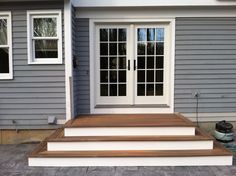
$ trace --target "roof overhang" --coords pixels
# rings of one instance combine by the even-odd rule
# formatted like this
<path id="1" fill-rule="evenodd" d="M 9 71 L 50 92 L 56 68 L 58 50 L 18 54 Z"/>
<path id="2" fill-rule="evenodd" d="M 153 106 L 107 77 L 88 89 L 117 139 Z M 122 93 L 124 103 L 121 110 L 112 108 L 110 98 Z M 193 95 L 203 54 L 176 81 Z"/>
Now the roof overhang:
<path id="1" fill-rule="evenodd" d="M 182 6 L 236 6 L 236 0 L 73 0 L 73 5 L 76 7 L 91 7 L 89 8 L 98 7 L 156 7 L 171 6 L 175 7 Z"/>
<path id="2" fill-rule="evenodd" d="M 0 0 L 0 4 L 2 2 L 6 3 L 4 2 L 40 2 L 45 1 L 50 2 L 54 2 L 65 1 L 63 0 Z"/>

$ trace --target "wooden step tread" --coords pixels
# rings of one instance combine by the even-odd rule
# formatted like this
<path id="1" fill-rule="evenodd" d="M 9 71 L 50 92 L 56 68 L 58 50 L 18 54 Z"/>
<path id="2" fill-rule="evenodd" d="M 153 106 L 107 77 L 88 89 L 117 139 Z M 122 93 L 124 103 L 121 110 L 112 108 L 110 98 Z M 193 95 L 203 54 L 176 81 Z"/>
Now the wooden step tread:
<path id="1" fill-rule="evenodd" d="M 55 158 L 67 158 L 88 157 L 190 157 L 211 156 L 233 156 L 232 152 L 224 148 L 219 144 L 215 142 L 214 149 L 212 150 L 186 150 L 182 151 L 178 150 L 164 150 L 160 151 L 156 150 L 149 150 L 143 151 L 145 150 L 136 151 L 132 150 L 124 151 L 50 151 L 50 152 L 45 150 L 37 153 L 33 153 L 29 156 L 32 158 L 40 157 Z"/>
<path id="2" fill-rule="evenodd" d="M 83 115 L 79 116 L 75 119 L 69 121 L 65 124 L 65 128 L 84 127 L 194 127 L 195 125 L 190 121 L 186 118 L 181 115 L 176 113 L 177 114 L 117 114 L 95 115 Z"/>
<path id="3" fill-rule="evenodd" d="M 194 136 L 91 136 L 71 137 L 65 137 L 64 135 L 64 131 L 62 130 L 59 132 L 57 136 L 53 136 L 52 138 L 48 138 L 47 141 L 50 142 L 80 142 L 99 141 L 196 141 L 209 140 L 213 140 L 214 138 L 200 130 L 201 129 L 196 128 L 196 135 Z"/>

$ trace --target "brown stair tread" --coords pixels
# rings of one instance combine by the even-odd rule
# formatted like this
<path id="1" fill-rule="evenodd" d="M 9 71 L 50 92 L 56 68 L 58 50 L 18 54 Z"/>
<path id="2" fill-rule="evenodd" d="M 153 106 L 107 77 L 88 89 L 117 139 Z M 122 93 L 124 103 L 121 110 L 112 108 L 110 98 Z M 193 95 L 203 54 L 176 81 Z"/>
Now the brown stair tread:
<path id="1" fill-rule="evenodd" d="M 47 139 L 48 142 L 79 142 L 106 141 L 190 141 L 209 140 L 213 140 L 213 137 L 209 135 L 197 128 L 196 129 L 196 135 L 194 136 L 91 136 L 71 137 L 65 137 L 63 133 L 64 133 L 62 129 L 60 132 L 57 136 L 52 137 Z"/>
<path id="2" fill-rule="evenodd" d="M 35 157 L 62 158 L 66 158 L 87 157 L 190 157 L 211 156 L 233 156 L 232 152 L 224 148 L 220 145 L 220 144 L 216 143 L 214 145 L 214 149 L 212 150 L 159 150 L 161 151 L 155 150 L 140 150 L 136 151 L 132 150 L 123 151 L 48 151 L 44 150 L 37 153 L 33 153 L 29 156 L 35 159 Z"/>
<path id="3" fill-rule="evenodd" d="M 186 118 L 181 115 L 176 113 L 177 114 L 117 114 L 95 115 L 83 115 L 79 116 L 76 118 L 67 122 L 65 126 L 66 128 L 83 127 L 191 127 L 195 126 L 193 123 Z"/>

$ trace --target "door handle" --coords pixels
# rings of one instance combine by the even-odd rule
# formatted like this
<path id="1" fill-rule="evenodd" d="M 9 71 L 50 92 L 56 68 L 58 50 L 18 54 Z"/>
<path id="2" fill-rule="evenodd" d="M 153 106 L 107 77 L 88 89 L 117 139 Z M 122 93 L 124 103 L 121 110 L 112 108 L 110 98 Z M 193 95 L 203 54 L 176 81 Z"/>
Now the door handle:
<path id="1" fill-rule="evenodd" d="M 136 60 L 134 60 L 134 72 L 136 69 Z"/>
<path id="2" fill-rule="evenodd" d="M 128 70 L 130 70 L 130 60 L 128 60 Z"/>

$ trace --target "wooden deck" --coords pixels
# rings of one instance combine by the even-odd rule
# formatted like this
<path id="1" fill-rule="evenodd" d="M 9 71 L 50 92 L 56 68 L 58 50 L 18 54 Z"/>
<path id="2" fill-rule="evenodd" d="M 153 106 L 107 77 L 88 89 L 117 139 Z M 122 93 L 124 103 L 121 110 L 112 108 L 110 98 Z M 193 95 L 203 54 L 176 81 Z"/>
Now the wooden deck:
<path id="1" fill-rule="evenodd" d="M 179 114 L 121 114 L 119 115 L 84 115 L 69 121 L 61 128 L 57 130 L 49 137 L 44 140 L 29 156 L 29 163 L 33 166 L 86 166 L 90 165 L 97 166 L 125 165 L 129 166 L 137 164 L 140 165 L 159 165 L 155 163 L 162 165 L 198 165 L 200 162 L 200 165 L 231 165 L 232 158 L 233 154 L 214 140 L 214 138 L 197 127 L 191 121 Z M 152 131 L 156 128 L 161 129 L 174 129 L 172 135 L 163 135 L 163 131 L 157 134 Z M 183 129 L 189 128 L 193 129 L 194 134 L 188 135 L 185 132 L 180 135 L 176 131 Z M 131 129 L 138 129 L 139 134 L 131 135 L 124 130 Z M 117 135 L 111 135 L 112 126 L 122 131 Z M 85 136 L 75 133 L 75 130 L 87 130 Z M 97 135 L 98 130 L 105 129 L 107 133 L 103 133 L 103 135 Z M 67 129 L 74 131 L 72 136 L 65 134 Z M 144 128 L 150 129 L 151 133 L 144 135 Z M 122 142 L 123 149 L 115 146 Z M 136 143 L 140 144 L 138 149 Z M 165 146 L 161 149 L 160 145 Z M 152 143 L 152 148 L 149 147 Z M 152 163 L 153 159 L 156 161 Z"/>
<path id="2" fill-rule="evenodd" d="M 70 128 L 77 127 L 190 127 L 195 126 L 192 122 L 185 118 L 181 115 L 176 113 L 177 114 L 119 114 L 113 115 L 115 114 L 97 115 L 83 115 L 79 116 L 76 118 L 67 122 L 65 126 L 66 127 Z"/>

